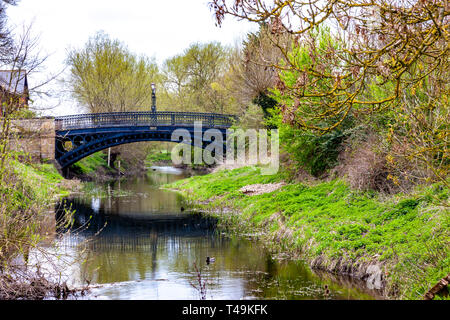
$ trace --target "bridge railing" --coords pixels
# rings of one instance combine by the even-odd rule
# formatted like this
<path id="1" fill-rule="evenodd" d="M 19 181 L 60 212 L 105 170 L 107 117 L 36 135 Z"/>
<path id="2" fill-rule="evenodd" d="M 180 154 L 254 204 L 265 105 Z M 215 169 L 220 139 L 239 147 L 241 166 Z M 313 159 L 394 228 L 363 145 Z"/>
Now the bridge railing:
<path id="1" fill-rule="evenodd" d="M 164 111 L 162 112 L 123 112 L 105 113 L 83 114 L 55 117 L 55 129 L 60 130 L 77 129 L 116 126 L 142 126 L 181 125 L 192 125 L 197 121 L 201 121 L 204 126 L 211 127 L 228 128 L 237 120 L 236 116 L 223 114 L 211 113 L 181 112 L 176 112 Z"/>

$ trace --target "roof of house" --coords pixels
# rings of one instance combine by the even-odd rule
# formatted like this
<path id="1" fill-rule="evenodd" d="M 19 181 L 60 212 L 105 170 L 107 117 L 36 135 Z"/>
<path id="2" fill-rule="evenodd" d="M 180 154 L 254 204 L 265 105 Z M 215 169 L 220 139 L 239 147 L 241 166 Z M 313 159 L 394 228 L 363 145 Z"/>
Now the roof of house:
<path id="1" fill-rule="evenodd" d="M 28 93 L 28 89 L 27 72 L 24 70 L 0 70 L 0 86 L 11 93 L 20 94 Z"/>

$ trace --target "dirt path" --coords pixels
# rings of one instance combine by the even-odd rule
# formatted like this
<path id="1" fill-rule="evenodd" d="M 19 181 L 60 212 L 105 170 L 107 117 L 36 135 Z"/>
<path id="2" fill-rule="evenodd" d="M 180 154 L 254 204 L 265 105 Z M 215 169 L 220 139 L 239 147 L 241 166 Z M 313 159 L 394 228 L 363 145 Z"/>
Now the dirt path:
<path id="1" fill-rule="evenodd" d="M 253 196 L 254 195 L 258 195 L 271 192 L 279 189 L 286 184 L 283 182 L 278 182 L 280 183 L 259 184 L 248 185 L 241 188 L 242 189 L 238 190 L 247 195 Z"/>

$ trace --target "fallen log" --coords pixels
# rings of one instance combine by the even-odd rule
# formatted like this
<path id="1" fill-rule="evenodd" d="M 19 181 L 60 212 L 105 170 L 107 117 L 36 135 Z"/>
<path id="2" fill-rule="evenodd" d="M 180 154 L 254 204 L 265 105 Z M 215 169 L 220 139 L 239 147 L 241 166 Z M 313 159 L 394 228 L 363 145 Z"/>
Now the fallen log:
<path id="1" fill-rule="evenodd" d="M 448 295 L 448 287 L 447 287 L 450 281 L 450 274 L 447 275 L 447 276 L 443 278 L 434 286 L 424 295 L 424 300 L 432 300 L 438 294 L 443 293 L 444 295 Z"/>

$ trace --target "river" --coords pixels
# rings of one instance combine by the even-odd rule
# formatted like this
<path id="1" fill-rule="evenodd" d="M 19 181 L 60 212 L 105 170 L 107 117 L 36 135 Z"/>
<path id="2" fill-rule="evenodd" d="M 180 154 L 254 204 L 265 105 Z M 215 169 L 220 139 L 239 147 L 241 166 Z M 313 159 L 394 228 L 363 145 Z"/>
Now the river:
<path id="1" fill-rule="evenodd" d="M 258 241 L 224 234 L 216 228 L 216 221 L 189 210 L 180 194 L 158 188 L 163 184 L 187 177 L 186 172 L 170 167 L 153 167 L 146 176 L 127 180 L 119 180 L 105 184 L 91 183 L 87 185 L 87 191 L 64 201 L 64 206 L 60 203 L 56 215 L 59 220 L 65 213 L 63 207 L 75 210 L 73 226 L 58 228 L 57 245 L 70 258 L 65 269 L 71 284 L 80 286 L 88 280 L 92 288 L 84 299 L 245 299 L 377 299 L 377 292 L 367 288 L 364 283 L 357 283 L 343 277 L 333 278 L 326 274 L 317 274 L 301 261 L 274 258 Z M 206 263 L 207 256 L 213 258 L 214 262 Z"/>

